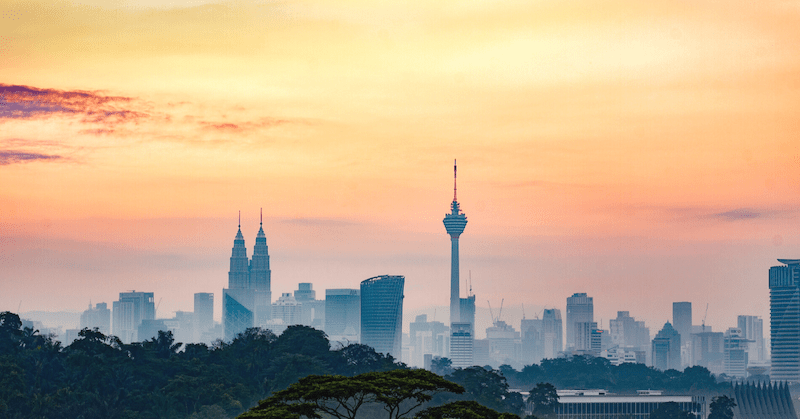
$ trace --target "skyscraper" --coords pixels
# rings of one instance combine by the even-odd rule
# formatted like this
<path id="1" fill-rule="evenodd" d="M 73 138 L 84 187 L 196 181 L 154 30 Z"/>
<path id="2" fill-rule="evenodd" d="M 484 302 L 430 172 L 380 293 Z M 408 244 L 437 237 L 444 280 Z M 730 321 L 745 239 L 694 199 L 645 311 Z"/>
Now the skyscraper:
<path id="1" fill-rule="evenodd" d="M 122 340 L 123 343 L 129 343 L 139 341 L 137 331 L 139 326 L 143 320 L 151 320 L 155 319 L 155 314 L 154 293 L 140 292 L 133 291 L 120 293 L 118 301 L 113 302 L 113 333 Z"/>
<path id="2" fill-rule="evenodd" d="M 465 214 L 461 212 L 459 204 L 457 200 L 457 166 L 454 161 L 454 198 L 451 204 L 451 213 L 445 215 L 443 221 L 447 232 L 451 238 L 451 274 L 450 313 L 450 323 L 463 323 L 460 313 L 460 309 L 461 305 L 459 287 L 460 280 L 459 267 L 459 237 L 463 232 L 467 223 L 467 218 Z"/>
<path id="3" fill-rule="evenodd" d="M 206 342 L 211 343 L 202 336 L 214 327 L 213 312 L 213 307 L 214 293 L 194 293 L 194 313 L 193 311 L 194 320 L 193 324 L 194 330 L 194 342 Z"/>
<path id="4" fill-rule="evenodd" d="M 771 267 L 769 271 L 770 305 L 770 320 L 771 368 L 770 377 L 772 381 L 800 382 L 800 259 L 777 259 L 784 265 Z"/>
<path id="5" fill-rule="evenodd" d="M 692 325 L 692 311 L 691 302 L 673 302 L 673 325 L 675 329 L 681 336 L 683 344 L 685 344 L 691 340 Z"/>
<path id="6" fill-rule="evenodd" d="M 673 369 L 680 370 L 681 366 L 681 336 L 668 321 L 652 341 L 652 359 L 653 367 L 662 370 Z"/>
<path id="7" fill-rule="evenodd" d="M 359 289 L 326 289 L 324 329 L 327 335 L 333 340 L 337 340 L 345 338 L 351 341 L 359 341 L 359 336 L 361 329 L 361 298 Z"/>
<path id="8" fill-rule="evenodd" d="M 396 275 L 384 275 L 367 279 L 361 282 L 361 343 L 372 347 L 379 353 L 391 354 L 398 360 L 402 355 L 402 324 L 404 277 Z"/>
<path id="9" fill-rule="evenodd" d="M 743 315 L 739 315 L 737 321 L 739 329 L 742 331 L 742 336 L 747 340 L 748 362 L 761 362 L 765 360 L 764 351 L 763 321 L 759 316 Z"/>
<path id="10" fill-rule="evenodd" d="M 575 338 L 576 334 L 576 323 L 590 323 L 594 322 L 593 313 L 593 297 L 588 297 L 586 293 L 576 293 L 567 298 L 566 315 L 567 350 L 571 350 L 575 348 L 576 344 Z"/>
<path id="11" fill-rule="evenodd" d="M 271 317 L 271 274 L 266 237 L 263 230 L 263 215 L 257 235 L 252 261 L 248 259 L 240 221 L 234 242 L 230 264 L 228 288 L 223 289 L 223 316 L 224 338 L 229 341 L 249 327 L 265 325 Z"/>
<path id="12" fill-rule="evenodd" d="M 101 333 L 108 335 L 111 333 L 111 310 L 108 309 L 106 303 L 98 303 L 93 309 L 90 304 L 88 309 L 81 314 L 80 321 L 80 329 L 89 328 L 98 328 Z"/>
<path id="13" fill-rule="evenodd" d="M 729 328 L 724 335 L 724 341 L 723 364 L 725 374 L 732 377 L 742 378 L 746 378 L 748 362 L 747 347 L 747 342 L 742 333 L 741 329 L 737 328 Z"/>

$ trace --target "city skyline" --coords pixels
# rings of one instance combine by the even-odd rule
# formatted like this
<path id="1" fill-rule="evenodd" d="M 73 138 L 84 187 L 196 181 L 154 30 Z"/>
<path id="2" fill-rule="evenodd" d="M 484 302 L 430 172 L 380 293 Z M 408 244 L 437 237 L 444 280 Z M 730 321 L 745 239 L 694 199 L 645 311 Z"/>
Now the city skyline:
<path id="1" fill-rule="evenodd" d="M 275 297 L 302 283 L 313 283 L 318 290 L 347 288 L 376 275 L 391 273 L 405 276 L 406 313 L 447 304 L 450 250 L 441 228 L 442 204 L 450 201 L 450 161 L 461 162 L 459 200 L 469 212 L 469 232 L 459 244 L 461 286 L 470 274 L 478 308 L 505 300 L 506 307 L 530 306 L 528 319 L 542 307 L 565 309 L 564 298 L 579 292 L 594 297 L 595 320 L 609 321 L 625 310 L 656 332 L 670 319 L 672 302 L 692 302 L 694 323 L 704 320 L 719 333 L 736 324 L 739 314 L 769 318 L 769 287 L 763 272 L 778 259 L 800 257 L 800 207 L 796 77 L 800 64 L 795 49 L 800 13 L 781 2 L 733 2 L 721 11 L 719 3 L 629 2 L 451 4 L 354 2 L 335 8 L 323 2 L 187 2 L 179 8 L 146 1 L 10 2 L 0 15 L 0 176 L 0 311 L 83 310 L 89 301 L 110 303 L 126 289 L 154 292 L 162 314 L 191 309 L 194 293 L 214 292 L 214 314 L 219 317 L 237 211 L 241 210 L 244 241 L 252 247 L 262 206 Z"/>

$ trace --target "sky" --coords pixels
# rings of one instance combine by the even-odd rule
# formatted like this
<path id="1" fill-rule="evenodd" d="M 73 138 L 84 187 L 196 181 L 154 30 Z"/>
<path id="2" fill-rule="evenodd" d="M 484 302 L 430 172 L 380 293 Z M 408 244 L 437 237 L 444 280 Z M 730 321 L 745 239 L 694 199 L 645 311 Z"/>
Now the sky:
<path id="1" fill-rule="evenodd" d="M 427 312 L 445 320 L 449 293 L 449 240 L 441 221 L 453 198 L 453 159 L 458 159 L 458 199 L 469 221 L 460 243 L 462 283 L 471 283 L 479 307 L 507 307 L 503 319 L 517 325 L 523 308 L 530 319 L 546 307 L 565 309 L 566 297 L 584 291 L 594 298 L 595 318 L 605 324 L 623 309 L 656 331 L 671 317 L 672 301 L 692 301 L 695 325 L 705 320 L 717 332 L 736 325 L 737 314 L 769 316 L 768 270 L 780 258 L 800 258 L 800 30 L 800 6 L 790 1 L 631 0 L 443 1 L 303 1 L 7 0 L 0 4 L 0 311 L 83 310 L 91 302 L 111 302 L 124 290 L 155 291 L 160 318 L 191 308 L 193 292 L 215 292 L 218 318 L 239 211 L 250 255 L 262 210 L 271 259 L 273 296 L 296 289 L 299 282 L 312 282 L 320 299 L 326 288 L 357 288 L 360 281 L 381 274 L 405 274 L 405 313 Z"/>

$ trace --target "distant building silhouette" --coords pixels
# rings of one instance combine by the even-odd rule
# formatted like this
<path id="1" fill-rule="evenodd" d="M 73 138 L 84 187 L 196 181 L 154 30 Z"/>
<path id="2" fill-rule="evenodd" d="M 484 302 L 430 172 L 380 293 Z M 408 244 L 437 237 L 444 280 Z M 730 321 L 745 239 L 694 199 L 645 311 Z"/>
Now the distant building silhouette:
<path id="1" fill-rule="evenodd" d="M 214 314 L 214 293 L 194 293 L 194 342 L 212 343 L 213 339 L 210 339 L 210 332 L 214 327 L 214 322 L 213 318 Z"/>
<path id="2" fill-rule="evenodd" d="M 240 224 L 235 238 L 230 264 L 228 288 L 223 288 L 223 322 L 225 339 L 230 340 L 249 327 L 265 325 L 271 318 L 271 272 L 269 262 L 268 248 L 264 231 L 262 219 L 255 243 L 252 260 L 248 259 L 245 243 Z"/>
<path id="3" fill-rule="evenodd" d="M 300 317 L 297 323 L 308 326 L 313 327 L 319 330 L 323 330 L 325 323 L 325 300 L 317 300 L 315 291 L 312 283 L 300 283 L 297 290 L 294 291 L 294 298 L 300 306 Z"/>
<path id="4" fill-rule="evenodd" d="M 668 321 L 652 341 L 652 359 L 653 367 L 662 370 L 672 369 L 681 370 L 681 339 L 680 335 L 672 326 Z"/>
<path id="5" fill-rule="evenodd" d="M 462 318 L 460 313 L 461 303 L 459 287 L 460 286 L 459 261 L 459 237 L 463 232 L 467 223 L 467 216 L 460 210 L 460 206 L 457 200 L 457 190 L 455 181 L 457 178 L 457 167 L 454 163 L 454 198 L 451 204 L 451 213 L 445 215 L 443 222 L 446 228 L 447 233 L 451 238 L 451 275 L 450 282 L 451 286 L 450 301 L 450 323 L 463 323 Z"/>
<path id="6" fill-rule="evenodd" d="M 301 304 L 296 301 L 292 293 L 283 293 L 277 301 L 272 304 L 272 321 L 280 321 L 283 325 L 288 326 L 299 324 L 301 317 Z"/>
<path id="7" fill-rule="evenodd" d="M 501 320 L 495 320 L 491 327 L 486 328 L 486 338 L 489 342 L 490 348 L 490 364 L 494 367 L 498 367 L 503 364 L 508 364 L 513 366 L 518 363 L 517 342 L 520 341 L 520 332 L 516 331 L 512 326 Z M 517 368 L 522 368 L 518 364 Z"/>
<path id="8" fill-rule="evenodd" d="M 402 328 L 404 277 L 397 275 L 384 275 L 367 279 L 361 282 L 361 343 L 373 347 L 378 353 L 390 354 L 399 360 L 402 355 Z"/>
<path id="9" fill-rule="evenodd" d="M 723 371 L 723 333 L 719 332 L 712 332 L 711 327 L 707 326 L 705 331 L 692 334 L 693 343 L 692 346 L 692 361 L 693 365 L 697 365 L 705 367 L 714 374 L 721 374 Z"/>
<path id="10" fill-rule="evenodd" d="M 723 348 L 723 364 L 725 375 L 742 379 L 746 378 L 748 362 L 747 353 L 747 342 L 742 333 L 741 329 L 737 328 L 730 328 L 724 333 Z"/>
<path id="11" fill-rule="evenodd" d="M 760 363 L 765 361 L 765 352 L 763 330 L 763 321 L 759 316 L 743 315 L 739 315 L 737 321 L 739 329 L 741 329 L 743 337 L 748 340 L 748 346 L 747 350 L 748 354 L 748 360 L 751 362 L 756 362 Z"/>
<path id="12" fill-rule="evenodd" d="M 98 328 L 100 332 L 106 335 L 111 335 L 111 310 L 108 309 L 106 303 L 97 303 L 93 309 L 90 304 L 89 308 L 82 313 L 80 317 L 80 329 L 89 328 L 91 329 Z"/>
<path id="13" fill-rule="evenodd" d="M 450 358 L 453 368 L 466 368 L 475 364 L 476 359 L 475 354 L 475 345 L 476 341 L 473 334 L 473 325 L 469 323 L 451 323 L 450 338 Z M 491 342 L 487 339 L 483 340 L 489 347 Z"/>
<path id="14" fill-rule="evenodd" d="M 576 293 L 567 298 L 566 313 L 566 318 L 567 350 L 574 350 L 576 346 L 575 336 L 576 338 L 576 323 L 590 323 L 594 322 L 593 311 L 593 298 L 584 293 Z"/>
<path id="15" fill-rule="evenodd" d="M 154 292 L 120 292 L 118 301 L 113 302 L 113 334 L 119 338 L 124 343 L 129 343 L 141 341 L 138 335 L 138 328 L 143 320 L 153 320 L 155 315 Z"/>
<path id="16" fill-rule="evenodd" d="M 686 347 L 687 354 L 690 354 L 690 346 L 692 342 L 691 336 L 692 330 L 692 307 L 691 302 L 673 302 L 673 326 L 677 332 L 681 335 L 682 346 Z M 683 359 L 682 366 L 687 366 L 691 361 L 690 356 L 688 356 Z"/>
<path id="17" fill-rule="evenodd" d="M 650 347 L 650 332 L 648 327 L 646 327 L 644 321 L 638 321 L 633 317 L 631 317 L 628 311 L 617 311 L 617 319 L 611 319 L 609 323 L 611 339 L 612 344 L 630 351 L 648 351 Z"/>
<path id="18" fill-rule="evenodd" d="M 326 289 L 324 330 L 331 340 L 335 341 L 355 343 L 360 341 L 361 323 L 361 295 L 359 289 Z"/>
<path id="19" fill-rule="evenodd" d="M 771 267 L 769 271 L 770 305 L 770 314 L 771 369 L 770 376 L 772 381 L 800 382 L 800 259 L 777 259 L 784 265 Z"/>
<path id="20" fill-rule="evenodd" d="M 449 329 L 444 323 L 436 321 L 427 321 L 427 315 L 423 314 L 417 316 L 414 322 L 409 323 L 409 344 L 411 351 L 409 364 L 414 367 L 424 368 L 426 356 L 432 359 L 434 357 L 446 357 L 448 353 Z"/>

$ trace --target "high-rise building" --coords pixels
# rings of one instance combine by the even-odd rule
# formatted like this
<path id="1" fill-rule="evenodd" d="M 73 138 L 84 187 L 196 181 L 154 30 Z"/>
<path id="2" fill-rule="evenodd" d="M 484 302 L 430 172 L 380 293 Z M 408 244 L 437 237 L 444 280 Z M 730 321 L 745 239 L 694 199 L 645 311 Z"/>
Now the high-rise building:
<path id="1" fill-rule="evenodd" d="M 706 368 L 714 374 L 720 374 L 724 372 L 723 365 L 723 333 L 719 332 L 713 332 L 710 327 L 706 327 L 706 331 L 692 334 L 693 341 L 692 346 L 692 364 L 702 366 Z"/>
<path id="2" fill-rule="evenodd" d="M 316 299 L 316 293 L 313 289 L 313 283 L 298 283 L 298 289 L 294 291 L 294 299 L 298 302 L 302 303 L 308 301 L 312 301 Z"/>
<path id="3" fill-rule="evenodd" d="M 398 359 L 402 356 L 402 327 L 404 276 L 394 275 L 384 275 L 367 279 L 361 282 L 361 343 L 373 347 L 377 352 L 391 355 Z"/>
<path id="4" fill-rule="evenodd" d="M 267 244 L 263 228 L 263 214 L 256 240 L 252 261 L 248 259 L 240 222 L 234 242 L 230 264 L 228 288 L 223 288 L 222 314 L 223 320 L 224 336 L 226 340 L 231 340 L 238 334 L 250 327 L 266 325 L 270 321 L 272 311 L 271 300 L 271 274 Z"/>
<path id="5" fill-rule="evenodd" d="M 120 338 L 123 343 L 129 343 L 139 341 L 137 331 L 139 326 L 143 320 L 151 320 L 155 318 L 155 314 L 154 293 L 132 291 L 120 293 L 118 301 L 113 302 L 113 334 Z"/>
<path id="6" fill-rule="evenodd" d="M 772 381 L 800 382 L 800 259 L 777 259 L 784 265 L 771 267 L 769 271 L 770 305 L 770 322 L 771 368 L 770 377 Z"/>
<path id="7" fill-rule="evenodd" d="M 650 331 L 645 325 L 643 321 L 638 321 L 631 317 L 628 311 L 618 311 L 616 319 L 611 319 L 609 323 L 611 339 L 612 344 L 634 351 L 643 350 L 647 351 L 650 346 Z"/>
<path id="8" fill-rule="evenodd" d="M 576 334 L 575 328 L 577 323 L 590 323 L 594 322 L 593 313 L 593 297 L 588 297 L 586 293 L 576 293 L 572 296 L 567 298 L 566 317 L 567 349 L 570 350 L 574 349 L 576 346 L 575 338 Z"/>
<path id="9" fill-rule="evenodd" d="M 248 267 L 249 287 L 254 299 L 254 324 L 257 326 L 265 325 L 270 319 L 272 310 L 271 305 L 271 278 L 270 261 L 266 239 L 263 227 L 263 213 L 262 213 L 253 251 L 253 255 Z"/>
<path id="10" fill-rule="evenodd" d="M 672 326 L 668 321 L 652 341 L 652 359 L 653 367 L 662 370 L 672 369 L 681 370 L 681 339 L 680 335 Z"/>
<path id="11" fill-rule="evenodd" d="M 460 210 L 460 206 L 457 200 L 457 186 L 456 182 L 457 176 L 457 167 L 454 162 L 454 198 L 451 204 L 451 213 L 445 215 L 443 221 L 447 232 L 451 238 L 451 278 L 450 282 L 451 286 L 450 303 L 450 323 L 458 323 L 462 322 L 460 313 L 461 303 L 459 287 L 460 282 L 459 265 L 459 237 L 463 232 L 467 223 L 467 216 Z"/>
<path id="12" fill-rule="evenodd" d="M 742 335 L 747 341 L 748 362 L 755 362 L 760 363 L 765 361 L 765 354 L 763 330 L 763 321 L 759 316 L 741 315 L 737 318 L 738 328 L 742 330 Z"/>
<path id="13" fill-rule="evenodd" d="M 324 324 L 325 324 L 324 330 L 332 341 L 355 342 L 360 341 L 361 321 L 361 297 L 359 289 L 326 289 Z"/>
<path id="14" fill-rule="evenodd" d="M 80 329 L 89 328 L 89 329 L 98 328 L 101 333 L 108 335 L 111 333 L 111 310 L 108 309 L 106 303 L 97 303 L 93 309 L 90 304 L 88 309 L 81 314 L 80 319 Z"/>
<path id="15" fill-rule="evenodd" d="M 692 309 L 691 302 L 673 302 L 673 326 L 677 332 L 681 335 L 682 344 L 685 345 L 691 343 L 692 323 Z"/>
<path id="16" fill-rule="evenodd" d="M 523 319 L 521 322 L 521 347 L 520 360 L 523 365 L 530 365 L 534 363 L 538 363 L 543 359 L 553 359 L 558 357 L 563 348 L 563 327 L 560 309 L 543 309 L 542 319 Z"/>
<path id="17" fill-rule="evenodd" d="M 214 327 L 213 312 L 213 307 L 214 293 L 194 293 L 194 313 L 193 311 L 194 320 L 193 324 L 194 328 L 194 342 L 200 342 L 209 343 L 214 339 L 206 339 L 205 335 Z"/>
<path id="18" fill-rule="evenodd" d="M 449 341 L 449 327 L 440 321 L 427 321 L 427 315 L 423 314 L 416 317 L 415 321 L 409 324 L 409 345 L 411 349 L 410 365 L 416 367 L 425 367 L 425 356 L 434 357 L 446 357 L 448 353 L 447 349 Z"/>
<path id="19" fill-rule="evenodd" d="M 473 325 L 469 323 L 452 323 L 450 334 L 450 358 L 453 368 L 466 368 L 474 365 L 475 355 L 475 341 L 473 331 Z M 489 346 L 489 339 L 483 341 Z"/>
<path id="20" fill-rule="evenodd" d="M 277 301 L 272 304 L 272 321 L 280 321 L 281 324 L 288 326 L 299 324 L 301 317 L 300 303 L 296 301 L 292 293 L 283 293 Z"/>
<path id="21" fill-rule="evenodd" d="M 747 351 L 747 342 L 742 333 L 741 329 L 737 328 L 729 328 L 724 335 L 723 362 L 724 370 L 725 374 L 732 377 L 742 378 L 746 378 L 748 362 Z"/>

